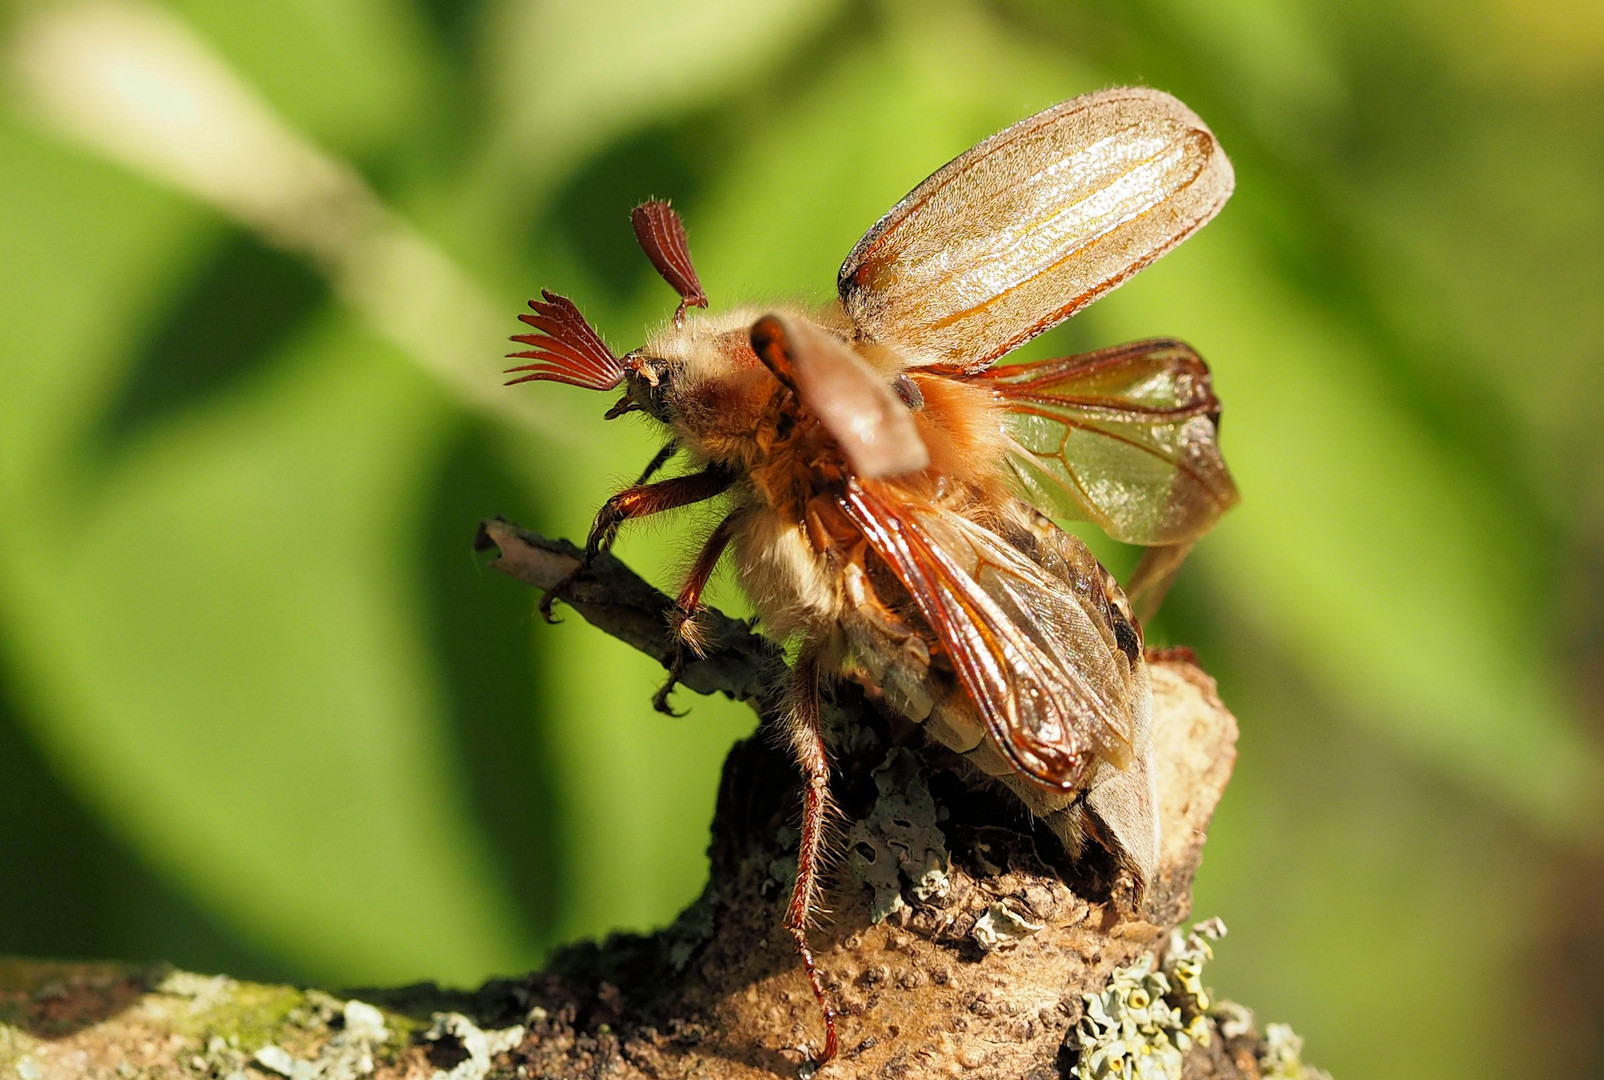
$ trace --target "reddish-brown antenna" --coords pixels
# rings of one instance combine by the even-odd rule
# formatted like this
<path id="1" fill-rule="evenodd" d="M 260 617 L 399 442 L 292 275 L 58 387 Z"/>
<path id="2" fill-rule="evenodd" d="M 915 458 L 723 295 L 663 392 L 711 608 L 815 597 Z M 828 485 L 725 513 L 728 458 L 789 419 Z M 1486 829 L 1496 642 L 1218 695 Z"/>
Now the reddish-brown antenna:
<path id="1" fill-rule="evenodd" d="M 642 248 L 658 272 L 681 296 L 681 302 L 674 316 L 676 325 L 682 322 L 685 309 L 689 306 L 707 308 L 708 301 L 690 257 L 685 229 L 682 220 L 666 201 L 651 200 L 633 209 L 631 216 L 632 226 Z"/>
<path id="2" fill-rule="evenodd" d="M 531 346 L 530 350 L 509 354 L 510 358 L 531 359 L 532 363 L 508 369 L 508 373 L 528 372 L 508 381 L 507 386 L 530 381 L 552 381 L 597 390 L 611 390 L 624 380 L 625 368 L 569 299 L 542 289 L 543 301 L 531 300 L 528 305 L 536 314 L 522 314 L 518 318 L 538 332 L 513 336 L 512 341 Z"/>

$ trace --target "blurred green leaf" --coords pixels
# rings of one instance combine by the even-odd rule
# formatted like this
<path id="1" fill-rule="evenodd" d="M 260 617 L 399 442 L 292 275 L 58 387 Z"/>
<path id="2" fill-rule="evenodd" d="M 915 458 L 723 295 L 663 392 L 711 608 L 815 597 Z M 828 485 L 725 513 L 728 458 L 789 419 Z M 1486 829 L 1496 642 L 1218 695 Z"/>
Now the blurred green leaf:
<path id="1" fill-rule="evenodd" d="M 50 720 L 35 733 L 98 805 L 161 864 L 226 911 L 247 936 L 292 955 L 326 978 L 477 978 L 529 950 L 505 898 L 483 891 L 486 851 L 464 819 L 454 769 L 428 719 L 437 690 L 416 633 L 409 580 L 418 470 L 427 468 L 442 415 L 430 387 L 369 340 L 330 319 L 296 341 L 257 380 L 203 411 L 184 414 L 125 447 L 103 477 L 85 468 L 70 435 L 90 430 L 119 350 L 87 344 L 78 332 L 137 334 L 140 306 L 161 300 L 158 249 L 142 231 L 175 224 L 172 204 L 111 180 L 95 221 L 50 212 L 48 201 L 110 179 L 40 153 L 29 184 L 8 201 L 9 245 L 25 244 L 41 222 L 73 285 L 55 292 L 57 335 L 26 351 L 5 351 L 5 380 L 33 391 L 2 397 L 0 427 L 16 433 L 49 424 L 8 478 L 0 568 L 8 641 L 31 689 L 24 714 Z M 25 292 L 7 295 L 8 319 L 32 325 L 39 303 Z M 74 254 L 123 274 L 72 264 Z M 167 265 L 184 261 L 181 243 Z"/>
<path id="2" fill-rule="evenodd" d="M 9 552 L 12 616 L 28 627 L 34 669 L 76 700 L 50 700 L 55 725 L 48 735 L 116 819 L 154 845 L 154 855 L 260 935 L 329 977 L 475 979 L 523 950 L 511 911 L 478 883 L 488 869 L 483 848 L 463 819 L 452 767 L 428 721 L 435 689 L 410 616 L 406 521 L 415 509 L 406 490 L 435 423 L 417 384 L 396 379 L 392 363 L 353 335 L 323 333 L 296 358 L 299 378 L 237 410 L 222 410 L 131 454 L 91 507 L 67 518 L 12 516 L 14 543 Z M 226 445 L 216 438 L 216 424 L 231 429 Z"/>
<path id="3" fill-rule="evenodd" d="M 1359 357 L 1366 343 L 1292 297 L 1256 260 L 1239 227 L 1228 218 L 1103 305 L 1098 317 L 1121 337 L 1136 337 L 1160 323 L 1196 344 L 1211 360 L 1228 414 L 1222 442 L 1245 499 L 1202 549 L 1202 557 L 1222 573 L 1234 605 L 1254 616 L 1347 713 L 1456 773 L 1475 789 L 1492 792 L 1535 824 L 1564 835 L 1596 835 L 1604 769 L 1597 748 L 1585 737 L 1543 655 L 1539 627 L 1519 587 L 1529 577 L 1509 568 L 1526 550 L 1518 523 L 1503 521 L 1477 478 L 1441 454 L 1389 398 Z"/>
<path id="4" fill-rule="evenodd" d="M 169 6 L 227 59 L 244 81 L 266 97 L 294 128 L 304 131 L 317 143 L 363 160 L 405 151 L 431 124 L 444 121 L 437 108 L 443 84 L 449 78 L 442 47 L 432 38 L 418 5 L 397 0 L 276 0 L 272 3 L 239 5 L 228 0 L 171 0 Z"/>
<path id="5" fill-rule="evenodd" d="M 457 226 L 485 235 L 519 217 L 519 211 L 546 192 L 587 155 L 651 122 L 735 93 L 779 65 L 788 47 L 823 25 L 838 6 L 836 0 L 719 0 L 715 3 L 680 0 L 623 0 L 607 6 L 579 0 L 498 0 L 486 13 L 487 136 L 465 177 L 454 217 Z"/>
<path id="6" fill-rule="evenodd" d="M 1242 724 L 1238 768 L 1213 822 L 1194 896 L 1194 910 L 1223 916 L 1231 932 L 1209 973 L 1219 994 L 1252 1004 L 1257 1015 L 1290 1023 L 1319 1050 L 1319 1065 L 1341 1076 L 1503 1077 L 1529 1068 L 1567 1038 L 1563 1012 L 1538 1004 L 1545 997 L 1520 970 L 1543 945 L 1552 871 L 1544 852 L 1509 815 L 1492 812 L 1478 793 L 1437 781 L 1428 765 L 1399 760 L 1384 734 L 1351 725 L 1307 683 L 1265 661 L 1279 646 L 1247 622 L 1226 617 L 1208 619 L 1211 668 Z M 1466 1033 L 1472 1017 L 1495 1026 L 1492 1039 Z"/>

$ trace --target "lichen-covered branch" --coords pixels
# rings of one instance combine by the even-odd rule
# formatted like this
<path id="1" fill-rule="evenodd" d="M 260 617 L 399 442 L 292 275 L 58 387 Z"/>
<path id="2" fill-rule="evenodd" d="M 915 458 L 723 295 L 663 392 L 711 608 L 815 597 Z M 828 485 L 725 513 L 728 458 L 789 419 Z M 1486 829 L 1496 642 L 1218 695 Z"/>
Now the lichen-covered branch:
<path id="1" fill-rule="evenodd" d="M 1153 658 L 1154 740 L 1163 845 L 1158 873 L 1137 905 L 1114 889 L 1114 866 L 1091 855 L 1073 866 L 1010 796 L 976 784 L 959 758 L 930 746 L 851 683 L 837 687 L 827 706 L 835 737 L 836 857 L 825 901 L 832 913 L 811 933 L 819 966 L 841 1013 L 842 1055 L 819 1075 L 833 1080 L 937 1076 L 1045 1080 L 1061 1077 L 1307 1077 L 1294 1036 L 1273 1024 L 1262 1037 L 1245 1009 L 1209 999 L 1202 970 L 1213 928 L 1189 935 L 1182 927 L 1207 828 L 1234 762 L 1236 727 L 1206 675 L 1186 660 Z M 562 949 L 544 971 L 457 994 L 427 986 L 341 995 L 121 968 L 0 964 L 0 1074 L 39 1080 L 80 1076 L 332 1080 L 360 1077 L 751 1078 L 795 1077 L 818 1035 L 819 1015 L 780 920 L 796 862 L 797 781 L 790 758 L 767 737 L 784 663 L 781 651 L 742 623 L 709 612 L 709 653 L 684 669 L 685 686 L 750 701 L 763 720 L 758 733 L 734 747 L 725 763 L 711 834 L 709 881 L 701 897 L 669 927 L 651 936 L 624 935 Z M 481 527 L 477 546 L 497 551 L 491 565 L 541 590 L 565 583 L 564 599 L 589 622 L 667 664 L 673 659 L 668 598 L 606 555 L 573 581 L 579 550 L 492 520 Z"/>

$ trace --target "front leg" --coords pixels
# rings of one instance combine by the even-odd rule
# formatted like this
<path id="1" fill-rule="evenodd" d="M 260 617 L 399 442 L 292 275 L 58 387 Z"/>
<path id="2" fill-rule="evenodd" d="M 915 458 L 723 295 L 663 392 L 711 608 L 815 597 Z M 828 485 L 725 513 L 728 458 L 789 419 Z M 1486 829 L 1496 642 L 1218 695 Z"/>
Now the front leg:
<path id="1" fill-rule="evenodd" d="M 638 484 L 612 496 L 597 513 L 587 541 L 585 565 L 612 544 L 621 526 L 628 521 L 707 500 L 723 493 L 733 482 L 734 476 L 719 466 L 709 466 L 698 472 L 654 483 Z"/>
<path id="2" fill-rule="evenodd" d="M 733 482 L 733 475 L 718 466 L 709 466 L 698 472 L 654 483 L 635 485 L 610 497 L 598 512 L 589 533 L 584 556 L 579 566 L 543 596 L 540 605 L 541 616 L 551 622 L 551 604 L 580 576 L 586 572 L 596 556 L 611 545 L 623 524 L 628 521 L 707 500 L 724 492 Z"/>
<path id="3" fill-rule="evenodd" d="M 1193 541 L 1185 541 L 1175 544 L 1150 546 L 1145 549 L 1124 590 L 1140 627 L 1145 626 L 1156 614 L 1163 599 L 1178 571 L 1194 545 Z"/>
<path id="4" fill-rule="evenodd" d="M 681 448 L 676 440 L 669 440 L 649 462 L 635 482 L 635 486 L 645 485 Z"/>

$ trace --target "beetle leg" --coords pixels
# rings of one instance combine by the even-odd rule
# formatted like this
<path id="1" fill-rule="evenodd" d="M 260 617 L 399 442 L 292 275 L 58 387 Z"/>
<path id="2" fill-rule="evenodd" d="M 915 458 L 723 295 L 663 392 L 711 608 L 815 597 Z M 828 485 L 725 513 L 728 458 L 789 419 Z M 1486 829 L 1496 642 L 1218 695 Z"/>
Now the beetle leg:
<path id="1" fill-rule="evenodd" d="M 732 537 L 736 514 L 732 513 L 722 520 L 705 541 L 687 577 L 674 607 L 668 615 L 673 642 L 673 654 L 668 665 L 669 677 L 653 698 L 654 709 L 667 715 L 678 716 L 667 700 L 684 670 L 687 651 L 699 656 L 705 655 L 706 642 L 701 636 L 701 628 L 695 617 L 703 609 L 702 595 Z"/>
<path id="2" fill-rule="evenodd" d="M 726 470 L 710 466 L 698 472 L 654 483 L 634 485 L 610 497 L 597 513 L 588 537 L 585 553 L 579 565 L 566 577 L 547 591 L 540 601 L 539 610 L 544 619 L 550 623 L 552 602 L 567 591 L 578 578 L 584 574 L 597 556 L 611 545 L 622 525 L 627 521 L 703 501 L 719 495 L 731 485 L 733 478 Z"/>
<path id="3" fill-rule="evenodd" d="M 1184 541 L 1176 544 L 1151 546 L 1145 549 L 1125 589 L 1126 594 L 1139 625 L 1146 625 L 1156 613 L 1170 585 L 1193 546 L 1193 541 Z"/>
<path id="4" fill-rule="evenodd" d="M 822 1051 L 811 1060 L 815 1070 L 833 1058 L 838 1048 L 836 1013 L 823 986 L 807 941 L 807 927 L 816 904 L 823 835 L 831 809 L 829 786 L 830 769 L 820 706 L 818 657 L 806 652 L 794 668 L 787 731 L 790 748 L 802 771 L 804 781 L 803 806 L 796 881 L 785 917 L 785 925 L 792 935 L 823 1018 L 825 1035 Z"/>
<path id="5" fill-rule="evenodd" d="M 651 460 L 635 482 L 635 486 L 645 485 L 680 449 L 677 441 L 669 440 Z"/>
<path id="6" fill-rule="evenodd" d="M 653 483 L 635 485 L 609 498 L 599 511 L 593 523 L 586 545 L 586 563 L 590 561 L 612 544 L 621 526 L 628 521 L 707 500 L 725 492 L 734 480 L 726 470 L 711 466 L 698 472 Z"/>

